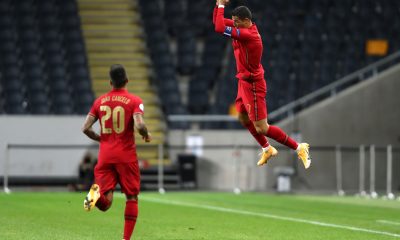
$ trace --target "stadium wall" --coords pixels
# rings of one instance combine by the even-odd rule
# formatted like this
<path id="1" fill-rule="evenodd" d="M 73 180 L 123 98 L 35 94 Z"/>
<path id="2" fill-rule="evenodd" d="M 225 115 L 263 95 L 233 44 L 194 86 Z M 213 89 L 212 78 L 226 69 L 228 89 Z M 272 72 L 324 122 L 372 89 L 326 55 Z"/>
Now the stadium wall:
<path id="1" fill-rule="evenodd" d="M 7 144 L 23 144 L 28 146 L 20 148 L 11 148 L 9 151 L 9 173 L 11 177 L 16 177 L 28 179 L 41 178 L 76 178 L 78 175 L 78 166 L 84 155 L 88 151 L 92 151 L 89 146 L 93 144 L 81 132 L 81 126 L 84 120 L 84 116 L 72 116 L 68 117 L 62 116 L 0 116 L 0 175 L 3 176 Z M 77 147 L 67 147 L 55 148 L 43 147 L 44 145 L 74 145 Z M 26 147 L 31 145 L 42 146 L 40 147 Z"/>
<path id="2" fill-rule="evenodd" d="M 302 137 L 313 146 L 333 146 L 339 144 L 343 146 L 358 146 L 362 144 L 368 146 L 372 144 L 382 148 L 390 144 L 394 147 L 400 147 L 400 98 L 399 94 L 400 86 L 400 64 L 385 71 L 378 75 L 345 90 L 333 97 L 323 101 L 299 113 L 292 118 L 282 121 L 279 125 L 288 132 L 300 132 Z M 331 187 L 326 179 L 335 179 L 335 155 L 330 153 L 313 153 L 313 166 L 310 172 L 300 172 L 299 177 L 309 184 L 314 189 L 325 189 Z M 344 188 L 357 189 L 358 185 L 359 153 L 350 151 L 343 154 L 343 164 Z M 378 189 L 385 189 L 386 175 L 386 153 L 384 148 L 377 150 L 376 157 L 376 184 Z M 400 152 L 394 152 L 393 159 L 393 185 L 396 190 L 400 190 Z M 367 164 L 367 179 L 369 179 L 369 153 L 367 148 L 366 156 Z M 369 186 L 367 181 L 365 186 Z"/>

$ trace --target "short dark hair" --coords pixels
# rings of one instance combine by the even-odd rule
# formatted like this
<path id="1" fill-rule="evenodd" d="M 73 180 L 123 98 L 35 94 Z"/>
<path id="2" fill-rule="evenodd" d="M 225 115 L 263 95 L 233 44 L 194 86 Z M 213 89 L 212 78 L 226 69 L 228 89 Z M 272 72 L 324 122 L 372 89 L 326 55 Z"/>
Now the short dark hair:
<path id="1" fill-rule="evenodd" d="M 117 88 L 121 88 L 125 86 L 127 79 L 126 71 L 125 70 L 122 64 L 114 64 L 110 67 L 110 71 L 109 73 L 113 87 Z"/>
<path id="2" fill-rule="evenodd" d="M 244 18 L 252 19 L 252 14 L 249 8 L 245 6 L 237 6 L 232 12 L 232 16 L 235 16 L 242 20 L 246 19 Z"/>

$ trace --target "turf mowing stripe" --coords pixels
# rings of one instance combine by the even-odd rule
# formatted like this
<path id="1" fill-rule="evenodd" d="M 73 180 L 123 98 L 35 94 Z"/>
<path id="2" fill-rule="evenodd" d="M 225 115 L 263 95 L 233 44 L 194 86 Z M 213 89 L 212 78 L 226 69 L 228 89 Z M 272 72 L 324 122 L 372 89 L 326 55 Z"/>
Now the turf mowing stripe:
<path id="1" fill-rule="evenodd" d="M 328 223 L 321 222 L 317 221 L 312 221 L 304 219 L 298 218 L 287 217 L 270 214 L 263 213 L 259 213 L 247 211 L 233 209 L 208 205 L 202 205 L 196 204 L 177 201 L 164 200 L 142 196 L 141 199 L 142 200 L 150 202 L 171 205 L 181 206 L 211 210 L 222 212 L 232 213 L 244 215 L 261 217 L 274 219 L 295 222 L 303 223 L 320 226 L 340 229 L 344 229 L 359 232 L 363 232 L 381 235 L 392 236 L 390 237 L 400 238 L 400 234 L 393 233 L 375 230 L 357 227 Z"/>
<path id="2" fill-rule="evenodd" d="M 386 224 L 392 225 L 396 225 L 400 226 L 400 222 L 397 222 L 385 220 L 376 220 L 376 222 Z"/>

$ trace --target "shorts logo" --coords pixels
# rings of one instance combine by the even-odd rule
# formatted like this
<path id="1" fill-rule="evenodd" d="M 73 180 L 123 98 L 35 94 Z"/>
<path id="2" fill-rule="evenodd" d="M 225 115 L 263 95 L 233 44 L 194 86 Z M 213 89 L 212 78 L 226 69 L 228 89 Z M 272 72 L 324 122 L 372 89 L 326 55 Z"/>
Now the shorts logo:
<path id="1" fill-rule="evenodd" d="M 139 108 L 141 111 L 144 111 L 144 106 L 145 105 L 141 104 L 140 103 Z"/>

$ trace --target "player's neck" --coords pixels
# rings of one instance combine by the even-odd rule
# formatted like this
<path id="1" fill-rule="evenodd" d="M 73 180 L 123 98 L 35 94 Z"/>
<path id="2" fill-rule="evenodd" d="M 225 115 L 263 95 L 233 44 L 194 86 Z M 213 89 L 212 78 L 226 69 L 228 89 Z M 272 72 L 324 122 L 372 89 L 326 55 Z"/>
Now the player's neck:
<path id="1" fill-rule="evenodd" d="M 125 85 L 124 87 L 118 88 L 113 87 L 113 90 L 116 91 L 122 91 L 127 90 L 127 88 Z"/>

